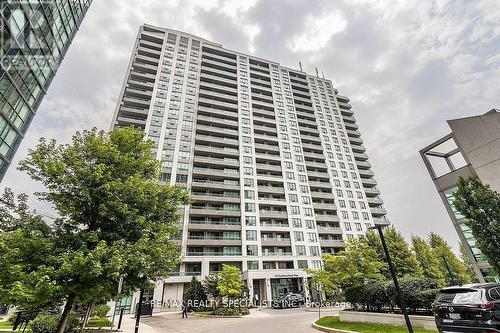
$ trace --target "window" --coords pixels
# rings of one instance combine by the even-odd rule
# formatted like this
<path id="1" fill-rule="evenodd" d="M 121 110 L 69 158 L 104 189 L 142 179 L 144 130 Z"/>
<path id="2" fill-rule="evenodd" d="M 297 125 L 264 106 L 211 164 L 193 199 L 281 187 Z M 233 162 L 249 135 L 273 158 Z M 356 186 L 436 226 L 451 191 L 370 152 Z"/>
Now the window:
<path id="1" fill-rule="evenodd" d="M 299 231 L 294 231 L 294 237 L 295 241 L 304 241 L 304 237 L 303 232 Z"/>
<path id="2" fill-rule="evenodd" d="M 249 175 L 249 176 L 253 175 L 253 168 L 249 167 L 245 167 L 243 168 L 244 170 L 244 175 Z"/>
<path id="3" fill-rule="evenodd" d="M 298 202 L 298 195 L 296 194 L 290 194 L 288 195 L 289 199 L 290 202 L 294 202 L 294 203 Z"/>
<path id="4" fill-rule="evenodd" d="M 300 213 L 300 208 L 297 206 L 291 206 L 291 214 L 294 215 L 299 215 Z"/>
<path id="5" fill-rule="evenodd" d="M 296 255 L 299 256 L 305 256 L 306 254 L 306 247 L 303 245 L 296 245 Z"/>
<path id="6" fill-rule="evenodd" d="M 245 190 L 244 193 L 245 199 L 255 199 L 255 192 L 252 190 Z"/>
<path id="7" fill-rule="evenodd" d="M 256 226 L 256 217 L 252 216 L 247 216 L 246 218 L 245 216 L 245 220 L 246 226 Z"/>
<path id="8" fill-rule="evenodd" d="M 348 222 L 344 222 L 345 231 L 352 231 L 352 228 L 350 223 Z"/>
<path id="9" fill-rule="evenodd" d="M 301 219 L 297 218 L 292 218 L 292 224 L 294 228 L 302 228 L 302 223 Z"/>
<path id="10" fill-rule="evenodd" d="M 244 181 L 244 186 L 249 187 L 253 187 L 254 185 L 254 180 L 249 178 L 245 178 Z"/>
<path id="11" fill-rule="evenodd" d="M 322 265 L 322 261 L 320 260 L 313 260 L 312 263 L 312 267 L 310 268 L 317 269 L 321 269 Z"/>
<path id="12" fill-rule="evenodd" d="M 258 249 L 257 245 L 247 245 L 246 251 L 248 256 L 257 256 L 258 254 Z"/>
<path id="13" fill-rule="evenodd" d="M 317 242 L 317 237 L 316 233 L 308 233 L 308 240 L 311 242 Z"/>
<path id="14" fill-rule="evenodd" d="M 316 246 L 310 246 L 309 249 L 310 255 L 313 256 L 319 256 L 320 254 L 319 248 Z"/>
<path id="15" fill-rule="evenodd" d="M 355 223 L 356 231 L 360 232 L 362 231 L 362 227 L 361 223 Z"/>
<path id="16" fill-rule="evenodd" d="M 307 229 L 315 229 L 315 224 L 314 220 L 305 220 L 306 225 Z"/>
<path id="17" fill-rule="evenodd" d="M 245 212 L 255 212 L 255 204 L 253 203 L 245 203 Z"/>
<path id="18" fill-rule="evenodd" d="M 257 261 L 247 261 L 247 269 L 250 270 L 258 270 L 259 268 L 259 262 Z"/>
<path id="19" fill-rule="evenodd" d="M 255 230 L 247 230 L 246 233 L 246 240 L 249 241 L 256 241 L 257 239 L 257 231 Z"/>
<path id="20" fill-rule="evenodd" d="M 297 262 L 299 270 L 300 269 L 307 269 L 308 267 L 307 260 L 298 260 Z"/>

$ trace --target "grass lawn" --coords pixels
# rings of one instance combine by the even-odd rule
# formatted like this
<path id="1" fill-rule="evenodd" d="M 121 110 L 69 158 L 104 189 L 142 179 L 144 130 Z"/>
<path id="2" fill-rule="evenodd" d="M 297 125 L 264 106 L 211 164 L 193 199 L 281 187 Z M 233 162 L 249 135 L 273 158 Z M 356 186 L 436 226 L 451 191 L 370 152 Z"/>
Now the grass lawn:
<path id="1" fill-rule="evenodd" d="M 316 324 L 326 327 L 335 328 L 343 330 L 347 330 L 354 331 L 361 333 L 406 333 L 408 332 L 406 327 L 400 326 L 389 325 L 381 324 L 361 323 L 347 322 L 341 322 L 338 316 L 326 316 L 317 321 L 316 320 Z M 436 331 L 419 328 L 414 328 L 414 333 L 435 333 Z"/>
<path id="2" fill-rule="evenodd" d="M 7 321 L 0 321 L 0 329 L 10 329 L 12 328 L 12 324 Z"/>
<path id="3" fill-rule="evenodd" d="M 111 325 L 111 321 L 106 318 L 101 318 L 103 319 L 90 319 L 87 324 L 86 327 L 110 327 Z"/>

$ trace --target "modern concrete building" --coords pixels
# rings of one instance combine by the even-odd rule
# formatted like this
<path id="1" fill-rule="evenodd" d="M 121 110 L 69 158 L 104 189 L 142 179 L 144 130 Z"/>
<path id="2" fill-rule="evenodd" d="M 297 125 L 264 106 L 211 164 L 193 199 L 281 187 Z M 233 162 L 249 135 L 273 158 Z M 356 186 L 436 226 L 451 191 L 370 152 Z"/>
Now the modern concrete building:
<path id="1" fill-rule="evenodd" d="M 496 191 L 500 191 L 500 112 L 497 108 L 492 110 L 483 115 L 451 120 L 447 121 L 452 132 L 421 150 L 420 153 L 451 219 L 460 239 L 468 254 L 471 263 L 478 277 L 481 282 L 500 282 L 500 278 L 496 275 L 479 250 L 470 229 L 465 224 L 466 218 L 453 208 L 453 194 L 456 190 L 456 184 L 460 176 L 466 178 L 470 177 L 479 178 L 483 183 L 488 184 Z"/>
<path id="2" fill-rule="evenodd" d="M 346 239 L 363 236 L 368 228 L 378 222 L 386 224 L 386 213 L 348 98 L 340 95 L 329 80 L 253 56 L 225 49 L 220 45 L 186 33 L 145 25 L 140 28 L 111 127 L 140 126 L 154 143 L 157 158 L 162 161 L 162 182 L 184 185 L 191 190 L 193 202 L 184 212 L 182 239 L 183 261 L 178 270 L 149 293 L 149 299 L 181 299 L 192 276 L 202 277 L 221 271 L 223 263 L 240 267 L 251 296 L 268 301 L 282 293 L 308 291 L 306 268 L 321 268 L 321 253 L 335 253 L 344 248 Z"/>
<path id="3" fill-rule="evenodd" d="M 92 1 L 85 0 L 11 0 L 0 2 L 0 180 L 2 179 L 44 96 L 60 64 Z"/>

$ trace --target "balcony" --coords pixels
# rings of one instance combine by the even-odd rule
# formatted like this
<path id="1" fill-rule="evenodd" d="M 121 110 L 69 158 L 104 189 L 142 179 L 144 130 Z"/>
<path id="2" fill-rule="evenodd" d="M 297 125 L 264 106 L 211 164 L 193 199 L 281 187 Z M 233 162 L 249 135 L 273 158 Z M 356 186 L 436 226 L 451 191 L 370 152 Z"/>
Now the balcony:
<path id="1" fill-rule="evenodd" d="M 275 246 L 279 247 L 286 246 L 291 246 L 291 242 L 290 238 L 262 238 L 261 241 L 261 245 L 264 246 Z"/>
<path id="2" fill-rule="evenodd" d="M 200 152 L 218 154 L 230 156 L 235 157 L 239 157 L 239 153 L 238 149 L 234 149 L 217 147 L 211 146 L 201 145 L 197 144 L 194 149 L 196 155 L 196 152 Z"/>
<path id="3" fill-rule="evenodd" d="M 356 123 L 356 119 L 352 116 L 343 116 L 343 119 L 345 123 L 349 123 L 352 124 Z"/>
<path id="4" fill-rule="evenodd" d="M 223 222 L 205 221 L 190 221 L 188 225 L 188 230 L 207 231 L 240 231 L 242 228 L 241 223 L 236 224 Z"/>
<path id="5" fill-rule="evenodd" d="M 359 131 L 355 130 L 351 130 L 347 129 L 346 131 L 349 137 L 350 136 L 358 138 L 362 135 L 361 134 Z"/>
<path id="6" fill-rule="evenodd" d="M 356 144 L 353 144 L 351 147 L 354 153 L 364 153 L 366 150 L 365 146 Z"/>
<path id="7" fill-rule="evenodd" d="M 199 216 L 215 216 L 213 217 L 228 216 L 239 217 L 241 214 L 240 210 L 226 210 L 222 208 L 212 207 L 207 208 L 201 207 L 196 207 L 192 206 L 189 210 L 189 214 L 192 216 L 196 215 Z"/>
<path id="8" fill-rule="evenodd" d="M 358 169 L 367 169 L 371 168 L 371 163 L 370 163 L 366 161 L 356 161 L 356 163 L 358 167 Z"/>
<path id="9" fill-rule="evenodd" d="M 226 144 L 238 147 L 239 145 L 239 140 L 231 138 L 216 136 L 206 135 L 200 134 L 196 134 L 196 140 L 198 141 L 202 141 L 208 143 L 213 143 L 211 142 L 217 143 Z"/>
<path id="10" fill-rule="evenodd" d="M 371 170 L 358 169 L 359 173 L 362 178 L 370 178 L 374 176 L 374 172 Z"/>
<path id="11" fill-rule="evenodd" d="M 189 246 L 241 246 L 241 239 L 238 240 L 234 239 L 227 239 L 219 238 L 221 239 L 216 239 L 216 237 L 211 238 L 209 237 L 198 238 L 194 237 L 193 238 L 189 237 L 186 243 Z"/>
<path id="12" fill-rule="evenodd" d="M 279 251 L 275 252 L 267 251 L 262 253 L 263 256 L 291 256 L 293 255 L 292 252 L 285 252 Z"/>
<path id="13" fill-rule="evenodd" d="M 288 218 L 288 215 L 286 211 L 274 211 L 260 210 L 260 212 L 259 213 L 261 218 L 280 218 L 284 219 Z"/>
<path id="14" fill-rule="evenodd" d="M 381 205 L 384 203 L 382 199 L 378 196 L 376 197 L 367 197 L 367 201 L 370 206 L 374 206 Z"/>
<path id="15" fill-rule="evenodd" d="M 205 179 L 196 179 L 198 180 L 193 180 L 192 184 L 192 188 L 216 189 L 227 190 L 240 190 L 240 186 L 239 183 L 233 184 L 235 183 L 226 183 L 223 181 L 217 181 Z"/>
<path id="16" fill-rule="evenodd" d="M 376 187 L 375 186 L 373 187 L 364 189 L 365 193 L 368 197 L 371 197 L 376 196 L 381 194 L 380 190 Z"/>
<path id="17" fill-rule="evenodd" d="M 372 214 L 373 217 L 377 216 L 386 215 L 387 213 L 386 209 L 383 207 L 378 206 L 380 207 L 370 207 L 370 210 Z"/>
<path id="18" fill-rule="evenodd" d="M 364 187 L 372 187 L 377 185 L 377 181 L 375 179 L 371 178 L 362 178 L 361 180 Z"/>
<path id="19" fill-rule="evenodd" d="M 230 252 L 232 253 L 216 252 L 212 252 L 206 251 L 208 252 L 186 252 L 186 256 L 190 257 L 195 256 L 202 256 L 206 257 L 217 256 L 217 257 L 224 256 L 240 256 L 243 254 L 240 252 L 236 253 Z"/>
<path id="20" fill-rule="evenodd" d="M 360 145 L 363 144 L 364 141 L 361 138 L 357 137 L 349 137 L 349 140 L 351 144 L 356 144 Z"/>
<path id="21" fill-rule="evenodd" d="M 317 229 L 319 234 L 337 234 L 342 235 L 343 233 L 342 229 L 339 227 L 330 227 L 322 226 L 318 225 Z"/>
<path id="22" fill-rule="evenodd" d="M 270 194 L 285 194 L 285 191 L 283 187 L 274 186 L 270 186 L 258 185 L 258 190 L 259 194 L 265 194 L 263 193 Z"/>
<path id="23" fill-rule="evenodd" d="M 341 240 L 334 240 L 320 239 L 320 246 L 325 247 L 345 247 L 345 241 Z"/>
<path id="24" fill-rule="evenodd" d="M 225 196 L 221 194 L 205 194 L 193 193 L 191 197 L 194 202 L 206 202 L 227 203 L 240 203 L 241 201 L 239 195 L 235 197 L 236 196 Z"/>
<path id="25" fill-rule="evenodd" d="M 363 153 L 353 153 L 354 156 L 356 160 L 364 161 L 368 160 L 368 155 L 367 155 Z"/>
<path id="26" fill-rule="evenodd" d="M 338 209 L 334 203 L 317 203 L 313 202 L 313 206 L 315 210 L 332 210 L 334 211 Z"/>
<path id="27" fill-rule="evenodd" d="M 315 218 L 317 222 L 340 222 L 340 220 L 338 216 L 337 215 L 321 214 L 315 214 Z"/>
<path id="28" fill-rule="evenodd" d="M 355 131 L 359 129 L 358 125 L 355 123 L 344 123 L 345 126 L 347 130 L 353 130 Z"/>
<path id="29" fill-rule="evenodd" d="M 213 176 L 217 176 L 227 178 L 238 178 L 239 180 L 239 172 L 237 171 L 232 171 L 236 169 L 212 169 L 208 168 L 194 167 L 192 173 L 193 171 L 193 175 Z"/>

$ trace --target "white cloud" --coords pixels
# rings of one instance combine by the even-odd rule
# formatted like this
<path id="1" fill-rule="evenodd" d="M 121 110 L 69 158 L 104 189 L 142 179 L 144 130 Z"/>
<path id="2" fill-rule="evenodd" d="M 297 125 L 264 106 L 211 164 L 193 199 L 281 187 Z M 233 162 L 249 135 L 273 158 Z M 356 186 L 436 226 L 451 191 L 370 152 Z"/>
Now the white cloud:
<path id="1" fill-rule="evenodd" d="M 312 52 L 317 51 L 325 47 L 331 38 L 336 34 L 341 32 L 345 29 L 347 22 L 340 11 L 337 10 L 330 13 L 327 13 L 322 16 L 318 17 L 310 15 L 306 17 L 303 29 L 301 33 L 293 37 L 288 44 L 291 50 L 295 52 Z"/>

